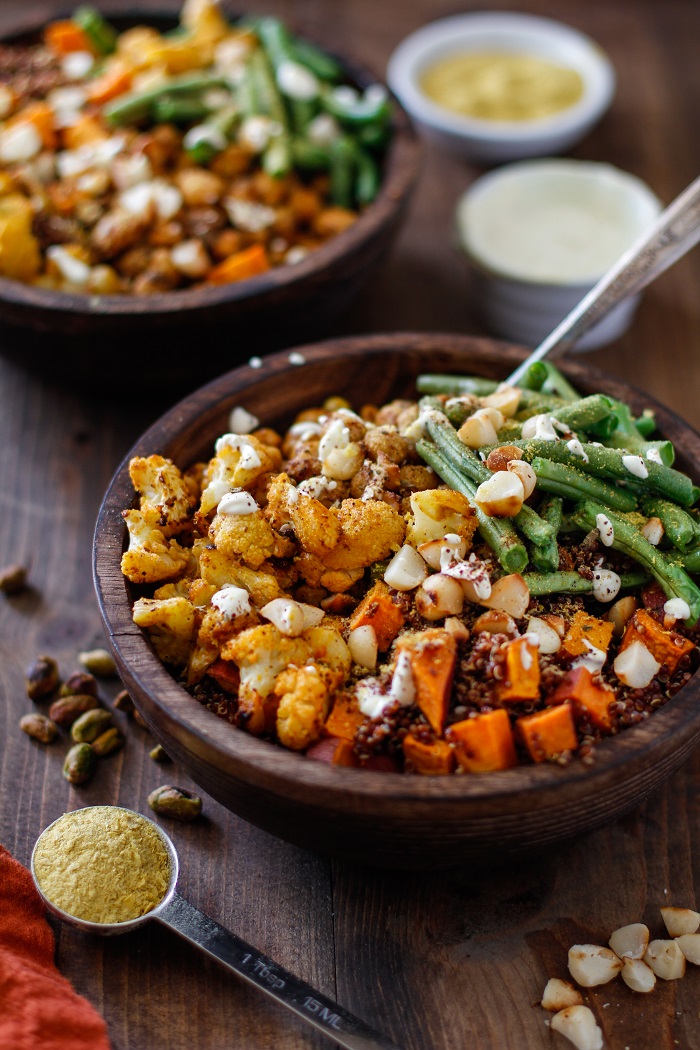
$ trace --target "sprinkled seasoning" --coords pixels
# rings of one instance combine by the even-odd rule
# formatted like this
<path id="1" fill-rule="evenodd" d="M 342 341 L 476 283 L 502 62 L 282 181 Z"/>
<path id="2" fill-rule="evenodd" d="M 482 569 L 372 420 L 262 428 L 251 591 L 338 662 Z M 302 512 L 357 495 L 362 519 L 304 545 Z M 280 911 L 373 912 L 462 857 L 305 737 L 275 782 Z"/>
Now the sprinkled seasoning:
<path id="1" fill-rule="evenodd" d="M 47 829 L 38 840 L 33 859 L 34 871 L 41 890 L 54 905 L 75 918 L 97 923 L 119 923 L 135 919 L 154 909 L 165 896 L 170 881 L 171 869 L 168 851 L 156 828 L 147 818 L 119 807 L 97 806 L 66 813 Z"/>

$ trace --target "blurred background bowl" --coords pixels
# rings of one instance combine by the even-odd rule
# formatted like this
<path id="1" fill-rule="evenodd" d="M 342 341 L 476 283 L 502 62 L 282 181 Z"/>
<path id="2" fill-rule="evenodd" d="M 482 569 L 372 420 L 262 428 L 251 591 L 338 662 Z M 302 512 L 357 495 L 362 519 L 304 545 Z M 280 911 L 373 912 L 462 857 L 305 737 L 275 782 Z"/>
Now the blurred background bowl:
<path id="1" fill-rule="evenodd" d="M 610 61 L 597 44 L 583 33 L 551 19 L 505 12 L 460 14 L 430 23 L 408 36 L 393 53 L 388 64 L 387 76 L 389 84 L 426 138 L 472 161 L 494 163 L 563 152 L 583 138 L 610 106 L 615 90 L 615 74 Z M 480 119 L 449 110 L 428 97 L 421 83 L 426 72 L 445 58 L 468 53 L 529 56 L 575 71 L 580 76 L 582 91 L 578 100 L 551 115 L 535 119 L 513 121 Z"/>
<path id="2" fill-rule="evenodd" d="M 546 337 L 657 217 L 662 203 L 642 180 L 607 164 L 574 160 L 529 160 L 504 166 L 477 179 L 461 198 L 456 211 L 457 237 L 473 269 L 475 296 L 482 322 L 491 333 L 533 347 Z M 640 299 L 637 295 L 622 302 L 577 343 L 575 350 L 592 349 L 616 340 L 629 327 Z"/>
<path id="3" fill-rule="evenodd" d="M 696 674 L 678 694 L 647 721 L 597 745 L 595 764 L 521 766 L 504 772 L 434 778 L 328 766 L 238 730 L 197 703 L 160 663 L 145 633 L 131 620 L 135 590 L 121 574 L 120 561 L 127 534 L 120 511 L 134 503 L 134 493 L 128 474 L 129 456 L 162 453 L 183 468 L 211 456 L 216 437 L 228 429 L 228 415 L 236 404 L 247 408 L 266 425 L 285 427 L 302 408 L 320 404 L 333 393 L 347 397 L 354 406 L 415 394 L 415 377 L 423 372 L 471 372 L 504 379 L 523 356 L 522 350 L 491 340 L 448 334 L 398 333 L 334 340 L 267 357 L 259 370 L 244 366 L 201 388 L 170 410 L 141 437 L 115 475 L 103 502 L 95 534 L 94 573 L 101 613 L 121 677 L 157 741 L 211 796 L 245 819 L 293 843 L 322 853 L 389 868 L 423 869 L 446 868 L 481 860 L 500 861 L 581 834 L 632 810 L 685 761 L 700 738 L 700 677 Z M 637 415 L 647 406 L 655 410 L 660 431 L 675 443 L 678 467 L 698 475 L 700 436 L 650 397 L 591 368 L 571 362 L 564 371 L 583 393 L 602 391 L 629 402 Z"/>
<path id="4" fill-rule="evenodd" d="M 143 351 L 138 360 L 138 382 L 165 384 L 200 381 L 268 349 L 313 336 L 348 304 L 377 271 L 398 232 L 419 171 L 420 144 L 402 107 L 394 101 L 393 135 L 384 155 L 380 192 L 350 228 L 296 264 L 274 268 L 260 276 L 229 285 L 149 295 L 90 296 L 47 290 L 0 277 L 0 333 L 2 352 L 24 363 L 30 355 L 41 354 L 41 372 L 75 382 L 109 380 L 120 387 L 134 387 L 134 352 Z M 147 23 L 164 32 L 178 25 L 177 7 L 172 16 L 142 12 L 106 16 L 119 31 Z M 350 81 L 361 89 L 377 81 L 374 74 L 337 55 Z M 40 41 L 43 25 L 27 25 L 2 42 L 30 44 Z"/>

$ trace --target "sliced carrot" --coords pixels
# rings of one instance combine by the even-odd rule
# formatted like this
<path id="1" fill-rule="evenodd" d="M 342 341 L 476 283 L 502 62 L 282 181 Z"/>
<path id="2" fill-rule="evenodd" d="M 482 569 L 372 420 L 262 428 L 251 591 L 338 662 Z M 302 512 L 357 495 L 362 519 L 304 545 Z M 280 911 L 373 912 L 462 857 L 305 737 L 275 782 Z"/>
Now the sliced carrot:
<path id="1" fill-rule="evenodd" d="M 39 101 L 30 103 L 14 115 L 5 127 L 15 127 L 31 122 L 40 136 L 44 147 L 48 149 L 54 149 L 58 143 L 54 111 L 46 102 Z"/>
<path id="2" fill-rule="evenodd" d="M 454 746 L 458 767 L 464 771 L 474 773 L 489 772 L 507 769 L 517 765 L 517 758 L 509 716 L 503 708 L 452 724 L 447 730 L 445 736 Z"/>
<path id="3" fill-rule="evenodd" d="M 555 706 L 570 700 L 577 713 L 584 716 L 596 727 L 603 730 L 610 730 L 612 723 L 609 707 L 615 696 L 614 691 L 599 681 L 594 681 L 591 673 L 586 667 L 578 667 L 569 671 L 560 682 L 552 694 L 546 698 L 546 705 Z"/>
<path id="4" fill-rule="evenodd" d="M 221 659 L 217 659 L 207 670 L 207 674 L 216 681 L 223 690 L 232 694 L 237 694 L 240 684 L 240 673 L 236 664 L 231 661 Z"/>
<path id="5" fill-rule="evenodd" d="M 76 123 L 66 127 L 62 130 L 63 146 L 69 150 L 75 150 L 82 146 L 106 140 L 109 136 L 97 117 L 85 113 Z"/>
<path id="6" fill-rule="evenodd" d="M 44 31 L 44 41 L 49 48 L 58 54 L 63 55 L 73 52 L 81 51 L 95 53 L 95 49 L 86 33 L 74 22 L 70 20 L 59 20 L 49 24 Z"/>
<path id="7" fill-rule="evenodd" d="M 555 757 L 565 751 L 575 750 L 578 743 L 570 704 L 565 703 L 516 719 L 516 729 L 534 762 L 539 762 Z"/>
<path id="8" fill-rule="evenodd" d="M 674 673 L 681 658 L 695 648 L 693 643 L 676 632 L 665 630 L 658 621 L 644 609 L 638 609 L 628 622 L 621 646 L 621 651 L 628 647 L 633 641 L 640 641 L 649 651 L 659 663 L 667 669 L 670 674 Z"/>
<path id="9" fill-rule="evenodd" d="M 407 734 L 402 741 L 402 745 L 407 767 L 420 774 L 427 775 L 447 775 L 453 773 L 456 763 L 455 751 L 445 740 L 437 740 L 430 744 L 423 743 L 413 736 Z"/>
<path id="10" fill-rule="evenodd" d="M 613 633 L 613 624 L 593 616 L 580 609 L 573 617 L 571 623 L 562 643 L 562 649 L 572 657 L 582 655 L 588 651 L 588 644 L 606 653 Z"/>
<path id="11" fill-rule="evenodd" d="M 354 740 L 357 729 L 366 720 L 366 716 L 360 711 L 357 698 L 350 693 L 341 693 L 336 696 L 332 709 L 325 722 L 325 731 L 329 736 L 351 741 Z"/>
<path id="12" fill-rule="evenodd" d="M 527 637 L 520 637 L 508 643 L 506 649 L 506 657 L 505 678 L 499 683 L 498 692 L 499 699 L 503 702 L 516 702 L 528 700 L 535 700 L 539 698 L 540 682 L 539 651 L 537 646 L 528 641 Z"/>
<path id="13" fill-rule="evenodd" d="M 97 105 L 102 105 L 129 91 L 133 78 L 133 72 L 120 62 L 114 61 L 105 72 L 91 83 L 88 94 L 89 100 Z"/>
<path id="14" fill-rule="evenodd" d="M 457 642 L 455 636 L 441 628 L 433 628 L 414 634 L 405 636 L 397 643 L 398 649 L 408 651 L 416 693 L 416 702 L 436 734 L 442 735 L 449 705 L 450 693 L 457 655 Z"/>
<path id="15" fill-rule="evenodd" d="M 349 622 L 350 631 L 362 626 L 372 626 L 375 632 L 378 647 L 380 651 L 387 651 L 403 626 L 405 619 L 404 613 L 399 606 L 395 604 L 388 586 L 382 581 L 377 581 L 358 606 Z"/>
<path id="16" fill-rule="evenodd" d="M 247 279 L 265 272 L 271 267 L 265 248 L 259 244 L 255 244 L 230 256 L 212 269 L 207 278 L 207 284 L 222 285 Z"/>

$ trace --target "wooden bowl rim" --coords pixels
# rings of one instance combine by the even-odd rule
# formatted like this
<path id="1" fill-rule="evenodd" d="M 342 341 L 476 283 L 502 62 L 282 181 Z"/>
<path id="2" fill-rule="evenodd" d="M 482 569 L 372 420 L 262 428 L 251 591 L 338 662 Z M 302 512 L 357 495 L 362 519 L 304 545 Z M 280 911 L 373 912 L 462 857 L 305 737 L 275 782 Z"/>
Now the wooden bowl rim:
<path id="1" fill-rule="evenodd" d="M 392 358 L 402 351 L 416 354 L 460 351 L 464 356 L 464 371 L 499 370 L 504 376 L 526 353 L 520 348 L 491 339 L 446 333 L 395 332 L 328 340 L 295 348 L 304 359 L 303 365 L 289 363 L 290 350 L 264 357 L 262 369 L 244 365 L 224 374 L 185 397 L 144 432 L 117 469 L 104 498 L 95 530 L 94 577 L 100 611 L 126 687 L 147 697 L 146 716 L 157 727 L 160 722 L 176 735 L 197 739 L 206 752 L 206 763 L 239 780 L 301 797 L 315 790 L 324 793 L 323 804 L 346 810 L 373 799 L 378 802 L 455 803 L 476 808 L 495 801 L 510 801 L 520 809 L 559 788 L 568 788 L 568 800 L 590 797 L 624 766 L 629 777 L 640 777 L 658 752 L 662 758 L 673 736 L 679 745 L 700 732 L 700 671 L 650 719 L 596 745 L 596 762 L 589 768 L 576 759 L 567 767 L 540 764 L 480 775 L 433 777 L 328 766 L 237 729 L 200 705 L 169 673 L 157 657 L 145 635 L 132 621 L 128 582 L 121 576 L 115 552 L 122 552 L 126 531 L 119 511 L 134 501 L 127 465 L 132 455 L 169 454 L 163 437 L 174 423 L 181 430 L 199 427 L 203 419 L 222 412 L 263 379 L 303 378 L 304 372 L 329 359 L 344 362 L 383 354 Z M 674 442 L 681 459 L 700 461 L 700 435 L 670 410 L 630 384 L 584 364 L 569 361 L 561 367 L 582 390 L 601 390 L 618 385 L 633 404 L 655 410 L 661 434 L 674 430 Z M 114 614 L 114 596 L 106 593 L 104 584 L 111 576 L 123 583 L 123 605 L 128 604 L 129 627 L 120 626 Z M 159 717 L 148 716 L 151 703 Z"/>
<path id="2" fill-rule="evenodd" d="M 390 93 L 394 108 L 393 135 L 383 160 L 384 170 L 379 194 L 351 226 L 296 264 L 273 268 L 264 274 L 239 282 L 218 287 L 175 290 L 152 296 L 122 295 L 107 296 L 72 293 L 39 288 L 0 276 L 0 302 L 54 312 L 101 316 L 129 316 L 170 314 L 252 300 L 281 288 L 290 289 L 326 271 L 369 241 L 400 211 L 413 188 L 419 174 L 422 145 L 408 114 L 396 97 Z M 172 19 L 180 8 L 172 10 L 105 10 L 103 14 L 117 23 L 138 19 L 145 24 Z M 360 64 L 339 54 L 338 59 L 349 74 L 360 83 L 383 82 Z M 46 22 L 33 19 L 0 37 L 0 43 L 14 42 L 40 31 Z"/>

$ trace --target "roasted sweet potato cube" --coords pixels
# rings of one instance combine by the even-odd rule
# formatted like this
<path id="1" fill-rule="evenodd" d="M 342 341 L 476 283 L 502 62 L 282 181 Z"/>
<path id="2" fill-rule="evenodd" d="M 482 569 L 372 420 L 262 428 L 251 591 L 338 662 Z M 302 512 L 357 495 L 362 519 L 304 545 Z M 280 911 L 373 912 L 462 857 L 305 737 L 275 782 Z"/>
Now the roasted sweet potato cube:
<path id="1" fill-rule="evenodd" d="M 524 636 L 513 640 L 507 644 L 506 651 L 505 677 L 499 684 L 498 691 L 499 699 L 503 702 L 515 702 L 538 699 L 540 694 L 540 672 L 538 647 L 530 642 Z"/>
<path id="2" fill-rule="evenodd" d="M 455 636 L 441 628 L 433 628 L 414 634 L 405 636 L 397 643 L 397 647 L 409 653 L 416 694 L 416 702 L 436 734 L 442 735 L 449 706 L 450 694 L 457 654 L 457 642 Z"/>
<path id="3" fill-rule="evenodd" d="M 400 607 L 394 603 L 391 593 L 387 585 L 382 581 L 377 581 L 361 602 L 353 614 L 349 623 L 350 631 L 359 627 L 368 625 L 373 627 L 377 640 L 377 644 L 380 651 L 388 650 L 404 623 L 404 614 Z"/>
<path id="4" fill-rule="evenodd" d="M 461 770 L 472 773 L 488 772 L 507 769 L 517 765 L 517 758 L 509 716 L 503 708 L 452 724 L 445 733 L 447 741 L 454 744 L 457 763 Z"/>
<path id="5" fill-rule="evenodd" d="M 438 740 L 429 744 L 421 742 L 414 736 L 408 735 L 404 737 L 402 744 L 407 769 L 423 775 L 448 775 L 454 771 L 456 761 L 454 749 L 446 741 Z"/>
<path id="6" fill-rule="evenodd" d="M 230 660 L 217 659 L 207 670 L 207 675 L 214 679 L 223 690 L 234 695 L 238 693 L 240 682 L 240 672 L 238 666 Z"/>
<path id="7" fill-rule="evenodd" d="M 694 644 L 677 632 L 665 630 L 659 622 L 644 609 L 638 609 L 628 622 L 621 646 L 621 650 L 625 649 L 634 641 L 640 641 L 652 654 L 657 661 L 668 670 L 669 674 L 674 673 L 681 658 L 695 648 Z"/>
<path id="8" fill-rule="evenodd" d="M 576 749 L 578 743 L 572 710 L 568 703 L 564 703 L 520 718 L 516 721 L 516 730 L 534 762 L 540 762 L 555 757 L 565 751 Z"/>
<path id="9" fill-rule="evenodd" d="M 332 709 L 325 722 L 325 731 L 328 735 L 350 741 L 354 740 L 357 729 L 367 718 L 360 710 L 357 698 L 350 693 L 341 693 L 336 696 Z"/>
<path id="10" fill-rule="evenodd" d="M 601 681 L 595 681 L 590 671 L 584 667 L 578 667 L 569 671 L 560 682 L 552 694 L 547 697 L 545 702 L 549 706 L 555 706 L 570 701 L 573 705 L 576 714 L 586 717 L 595 727 L 609 732 L 612 722 L 609 708 L 611 702 L 615 700 L 615 693 Z"/>
<path id="11" fill-rule="evenodd" d="M 563 640 L 562 649 L 572 657 L 585 654 L 588 650 L 587 644 L 607 653 L 613 631 L 613 624 L 593 616 L 580 609 L 574 615 L 568 630 Z"/>

